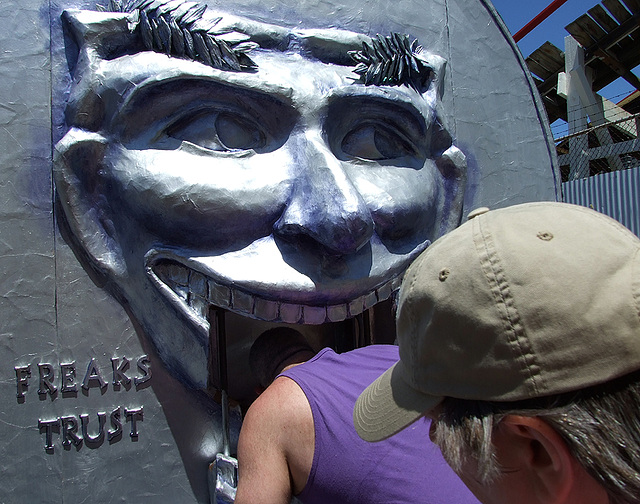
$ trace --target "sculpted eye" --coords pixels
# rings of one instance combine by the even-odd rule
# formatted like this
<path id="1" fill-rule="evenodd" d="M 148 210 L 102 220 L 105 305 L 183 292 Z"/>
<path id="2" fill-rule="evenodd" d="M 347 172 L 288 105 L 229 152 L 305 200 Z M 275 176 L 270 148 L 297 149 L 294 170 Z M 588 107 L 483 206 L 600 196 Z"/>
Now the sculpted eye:
<path id="1" fill-rule="evenodd" d="M 257 127 L 241 118 L 228 114 L 219 114 L 216 120 L 216 128 L 221 141 L 228 149 L 254 149 L 264 145 L 264 138 L 261 132 Z"/>
<path id="2" fill-rule="evenodd" d="M 390 129 L 378 124 L 364 124 L 356 127 L 346 134 L 342 141 L 341 147 L 343 152 L 350 156 L 373 160 L 378 160 L 393 159 L 402 157 L 415 155 L 416 151 L 408 141 L 403 138 L 397 133 Z"/>
<path id="3" fill-rule="evenodd" d="M 168 136 L 183 141 L 187 141 L 205 148 L 217 151 L 229 151 L 257 149 L 265 146 L 266 140 L 263 131 L 254 123 L 236 114 L 225 112 L 213 111 L 201 114 L 194 118 L 190 117 L 180 121 L 168 128 L 166 132 Z"/>

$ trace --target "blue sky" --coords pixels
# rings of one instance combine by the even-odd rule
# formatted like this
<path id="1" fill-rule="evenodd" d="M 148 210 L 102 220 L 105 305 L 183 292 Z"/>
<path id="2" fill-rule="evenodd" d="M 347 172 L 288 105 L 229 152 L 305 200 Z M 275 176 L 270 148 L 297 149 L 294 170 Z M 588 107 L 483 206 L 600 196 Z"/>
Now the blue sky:
<path id="1" fill-rule="evenodd" d="M 585 13 L 594 6 L 601 2 L 598 0 L 568 0 L 517 44 L 525 57 L 530 54 L 547 40 L 564 51 L 564 39 L 568 34 L 564 27 Z M 494 6 L 501 16 L 513 35 L 549 5 L 554 0 L 491 0 Z M 623 79 L 619 78 L 613 83 L 601 90 L 600 94 L 614 102 L 618 102 L 635 89 Z M 555 137 L 557 127 L 552 127 Z"/>

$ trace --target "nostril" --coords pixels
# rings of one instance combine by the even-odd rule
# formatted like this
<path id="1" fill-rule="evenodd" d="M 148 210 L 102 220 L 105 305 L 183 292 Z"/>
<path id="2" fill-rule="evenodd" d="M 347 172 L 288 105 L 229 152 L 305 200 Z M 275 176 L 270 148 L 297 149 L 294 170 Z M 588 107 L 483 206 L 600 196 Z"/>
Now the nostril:
<path id="1" fill-rule="evenodd" d="M 274 230 L 277 235 L 287 239 L 298 236 L 302 236 L 306 235 L 301 225 L 293 223 L 288 223 L 284 221 L 281 217 L 274 225 Z"/>
<path id="2" fill-rule="evenodd" d="M 331 223 L 330 227 L 322 234 L 331 235 L 331 242 L 334 250 L 340 253 L 355 253 L 364 245 L 368 242 L 373 233 L 373 222 L 371 219 L 367 220 L 363 219 L 358 216 L 352 216 L 352 218 L 346 219 L 342 222 L 338 223 Z"/>
<path id="3" fill-rule="evenodd" d="M 275 234 L 290 243 L 295 242 L 308 248 L 316 248 L 319 253 L 333 255 L 345 255 L 355 253 L 367 243 L 373 234 L 373 222 L 360 219 L 340 219 L 336 221 L 324 218 L 315 219 L 311 218 L 305 221 L 295 222 L 287 220 L 286 212 L 274 225 Z"/>

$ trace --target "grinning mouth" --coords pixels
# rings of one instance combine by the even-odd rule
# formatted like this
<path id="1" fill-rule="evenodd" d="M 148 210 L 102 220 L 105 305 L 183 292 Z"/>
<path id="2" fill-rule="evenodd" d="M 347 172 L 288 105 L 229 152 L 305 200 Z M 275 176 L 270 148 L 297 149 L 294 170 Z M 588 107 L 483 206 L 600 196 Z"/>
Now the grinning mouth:
<path id="1" fill-rule="evenodd" d="M 264 321 L 297 324 L 319 325 L 328 322 L 340 322 L 360 314 L 374 305 L 389 298 L 400 286 L 401 275 L 397 276 L 378 287 L 360 296 L 337 304 L 313 305 L 295 303 L 290 300 L 268 298 L 235 286 L 225 285 L 175 260 L 162 258 L 147 265 L 147 273 L 156 287 L 172 300 L 177 302 L 188 311 L 187 315 L 195 316 L 201 325 L 208 324 L 207 320 L 209 305 L 213 305 L 241 315 Z"/>

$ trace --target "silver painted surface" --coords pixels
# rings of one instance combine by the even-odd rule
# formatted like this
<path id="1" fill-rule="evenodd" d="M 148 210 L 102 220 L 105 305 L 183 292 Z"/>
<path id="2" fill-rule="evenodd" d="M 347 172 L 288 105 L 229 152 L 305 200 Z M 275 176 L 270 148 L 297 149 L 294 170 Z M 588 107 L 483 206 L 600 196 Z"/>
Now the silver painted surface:
<path id="1" fill-rule="evenodd" d="M 135 322 L 137 307 L 127 312 L 112 295 L 115 290 L 81 265 L 56 226 L 52 185 L 52 147 L 67 133 L 62 115 L 69 88 L 69 69 L 58 21 L 54 21 L 50 53 L 50 20 L 57 20 L 64 8 L 93 8 L 93 3 L 25 0 L 0 2 L 4 28 L 0 36 L 0 162 L 0 248 L 0 292 L 2 359 L 0 443 L 2 453 L 3 485 L 0 491 L 1 502 L 208 502 L 207 468 L 221 448 L 219 408 L 202 392 L 186 388 L 164 364 L 147 338 L 149 328 Z M 371 36 L 396 31 L 416 37 L 429 52 L 442 56 L 447 62 L 440 113 L 469 164 L 464 214 L 479 206 L 499 207 L 517 202 L 556 198 L 555 171 L 547 142 L 548 126 L 542 121 L 520 61 L 483 2 L 455 1 L 351 2 L 257 1 L 211 2 L 211 8 L 295 29 L 342 29 Z M 202 365 L 203 337 L 193 339 L 192 322 L 197 326 L 198 293 L 203 294 L 204 279 L 194 276 L 179 283 L 179 273 L 174 276 L 176 297 L 172 302 L 150 281 L 150 287 L 133 290 L 144 305 L 157 304 L 154 324 L 174 325 L 176 305 L 187 315 L 186 325 L 176 326 L 177 342 L 167 341 L 166 355 L 195 356 L 189 370 L 203 382 L 208 371 Z M 258 288 L 225 290 L 207 281 L 209 297 L 234 300 L 240 310 L 267 319 L 277 313 L 286 321 L 338 319 L 358 313 L 379 297 L 388 297 L 393 286 L 374 282 L 346 304 L 333 303 L 323 310 L 308 309 L 288 298 L 276 308 L 271 297 L 253 295 Z M 229 346 L 231 380 L 241 382 L 247 374 L 246 357 L 250 343 L 269 323 L 232 315 L 239 337 Z M 141 355 L 149 355 L 153 377 L 146 388 L 115 388 L 111 382 L 111 359 L 127 357 L 134 363 Z M 45 451 L 45 434 L 38 429 L 38 422 L 71 417 L 95 440 L 65 451 L 60 434 L 52 433 L 53 453 Z M 74 362 L 77 370 L 76 396 L 38 396 L 38 364 L 51 364 L 56 374 L 54 382 L 61 389 L 61 365 Z M 130 424 L 124 423 L 122 437 L 118 442 L 99 441 L 102 412 L 109 430 L 111 413 L 117 408 L 144 409 L 135 442 L 130 435 Z M 240 266 L 233 254 L 225 258 L 224 267 L 243 282 L 276 274 L 250 265 Z M 299 270 L 280 263 L 280 273 L 294 275 L 287 283 L 296 286 L 306 303 L 315 301 L 308 283 L 294 273 Z M 111 166 L 123 174 L 129 169 L 124 161 L 138 163 L 142 158 L 110 146 Z M 93 357 L 108 386 L 83 389 L 81 384 Z M 16 399 L 16 367 L 30 365 L 32 375 L 22 403 Z M 223 266 L 194 253 L 186 262 L 208 270 Z M 142 221 L 154 209 L 152 201 L 144 201 L 131 212 Z M 273 240 L 266 239 L 254 245 L 268 256 L 277 256 Z M 354 171 L 361 184 L 380 182 L 380 176 Z M 265 53 L 263 68 L 284 63 Z M 273 184 L 273 175 L 256 175 L 262 186 Z M 151 59 L 165 69 L 168 58 L 155 53 Z M 143 260 L 148 250 L 140 244 L 134 255 Z M 193 62 L 182 62 L 192 72 L 204 74 Z M 143 261 L 135 265 L 138 275 L 146 274 Z M 151 222 L 153 234 L 164 231 L 162 225 Z M 183 259 L 183 248 L 170 252 Z M 133 365 L 128 377 L 140 375 Z M 180 236 L 193 246 L 192 235 Z M 179 299 L 180 291 L 193 305 Z M 231 428 L 237 435 L 237 416 Z M 334 78 L 345 78 L 340 69 Z M 340 284 L 332 292 L 343 292 Z"/>
<path id="2" fill-rule="evenodd" d="M 0 396 L 3 402 L 0 415 L 0 439 L 3 480 L 7 484 L 0 491 L 2 500 L 18 502 L 14 495 L 33 495 L 34 480 L 59 495 L 62 469 L 56 459 L 44 456 L 44 447 L 37 432 L 38 417 L 42 408 L 37 399 L 23 404 L 17 403 L 14 367 L 29 363 L 35 351 L 42 353 L 45 360 L 54 355 L 56 335 L 54 234 L 51 217 L 51 202 L 50 137 L 49 76 L 48 23 L 42 23 L 40 15 L 41 2 L 28 1 L 18 4 L 0 3 L 0 15 L 5 26 L 0 35 L 1 57 L 0 72 L 0 166 L 2 173 L 0 187 L 0 248 L 0 293 L 2 360 L 2 379 L 0 383 Z M 37 384 L 31 386 L 30 392 L 36 395 Z"/>

